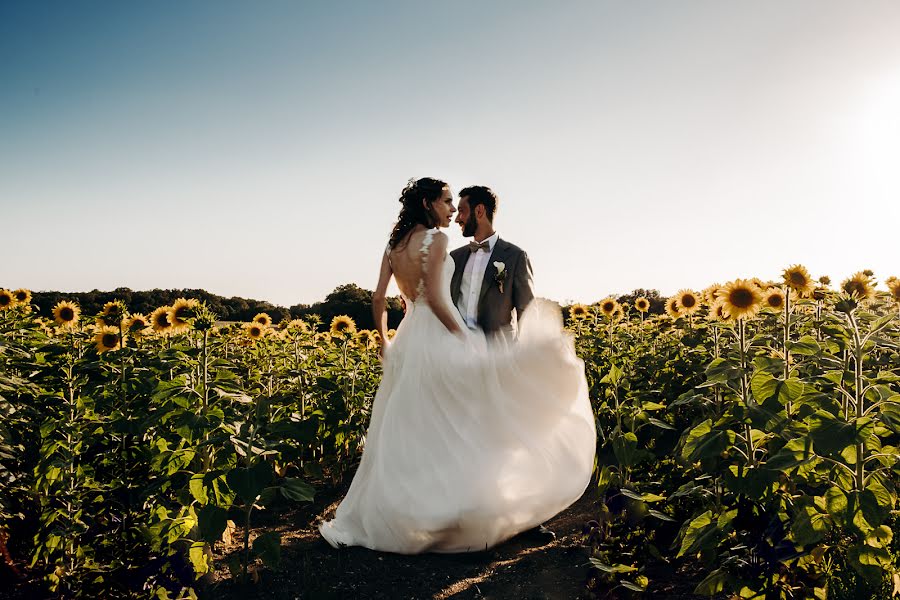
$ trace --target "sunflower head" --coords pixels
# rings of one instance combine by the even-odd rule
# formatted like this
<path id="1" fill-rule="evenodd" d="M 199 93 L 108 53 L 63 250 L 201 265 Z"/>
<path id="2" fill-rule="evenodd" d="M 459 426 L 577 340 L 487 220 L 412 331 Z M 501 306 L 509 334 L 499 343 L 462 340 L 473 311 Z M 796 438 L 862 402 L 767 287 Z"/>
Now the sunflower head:
<path id="1" fill-rule="evenodd" d="M 122 340 L 118 327 L 104 325 L 96 327 L 94 335 L 95 346 L 99 354 L 100 353 L 117 350 L 122 347 Z"/>
<path id="2" fill-rule="evenodd" d="M 254 341 L 261 339 L 267 334 L 268 326 L 254 321 L 245 325 L 245 331 L 247 338 L 248 338 Z"/>
<path id="3" fill-rule="evenodd" d="M 195 299 L 178 298 L 170 308 L 168 317 L 172 327 L 173 332 L 181 332 L 189 329 L 192 325 L 193 320 L 197 315 L 200 303 Z"/>
<path id="4" fill-rule="evenodd" d="M 676 295 L 679 309 L 681 314 L 686 316 L 695 313 L 700 307 L 700 299 L 697 293 L 688 289 L 681 289 Z"/>
<path id="5" fill-rule="evenodd" d="M 80 308 L 76 303 L 68 301 L 60 301 L 53 309 L 52 314 L 58 326 L 65 328 L 70 328 L 75 326 L 79 320 L 80 316 Z"/>
<path id="6" fill-rule="evenodd" d="M 886 284 L 894 302 L 900 303 L 900 279 L 895 277 L 891 277 L 886 280 Z"/>
<path id="7" fill-rule="evenodd" d="M 149 332 L 150 324 L 150 319 L 146 316 L 139 313 L 133 314 L 123 322 L 123 330 L 133 337 L 136 338 L 141 338 Z"/>
<path id="8" fill-rule="evenodd" d="M 792 290 L 802 297 L 807 297 L 812 293 L 814 285 L 807 269 L 802 265 L 797 264 L 789 267 L 783 271 L 783 279 L 785 284 Z"/>
<path id="9" fill-rule="evenodd" d="M 361 347 L 365 348 L 369 348 L 373 347 L 376 343 L 376 338 L 374 332 L 370 330 L 361 330 L 356 334 L 355 338 L 357 342 Z"/>
<path id="10" fill-rule="evenodd" d="M 152 328 L 155 333 L 165 335 L 169 335 L 173 329 L 170 317 L 171 306 L 162 306 L 153 311 L 150 316 L 150 323 Z"/>
<path id="11" fill-rule="evenodd" d="M 293 319 L 287 323 L 287 327 L 288 331 L 300 333 L 305 333 L 309 332 L 309 327 L 305 321 L 301 319 Z"/>
<path id="12" fill-rule="evenodd" d="M 725 303 L 724 299 L 719 299 L 710 306 L 708 317 L 709 321 L 718 321 L 727 322 L 732 320 L 725 311 L 724 307 Z"/>
<path id="13" fill-rule="evenodd" d="M 724 288 L 724 292 L 722 296 L 723 304 L 723 309 L 730 319 L 749 319 L 756 315 L 762 306 L 762 291 L 750 280 L 737 279 L 727 284 Z"/>
<path id="14" fill-rule="evenodd" d="M 819 277 L 818 282 L 823 286 L 827 286 L 831 284 L 831 278 L 826 275 L 822 275 L 824 276 Z"/>
<path id="15" fill-rule="evenodd" d="M 574 303 L 569 309 L 569 315 L 571 320 L 576 321 L 587 318 L 590 313 L 589 309 L 586 305 L 579 303 Z"/>
<path id="16" fill-rule="evenodd" d="M 614 297 L 607 297 L 599 302 L 599 309 L 602 315 L 608 319 L 613 319 L 617 310 L 621 311 L 621 307 Z"/>
<path id="17" fill-rule="evenodd" d="M 872 280 L 872 276 L 867 274 L 867 271 L 862 271 L 854 274 L 841 283 L 841 289 L 849 295 L 860 301 L 872 299 L 875 295 L 874 284 Z"/>
<path id="18" fill-rule="evenodd" d="M 681 317 L 680 307 L 678 301 L 678 295 L 668 298 L 665 304 L 665 311 L 668 316 L 673 319 L 677 319 Z"/>
<path id="19" fill-rule="evenodd" d="M 263 312 L 254 316 L 253 322 L 261 324 L 265 326 L 271 326 L 272 322 L 271 317 L 267 313 Z"/>
<path id="20" fill-rule="evenodd" d="M 634 300 L 634 305 L 635 309 L 641 313 L 645 313 L 649 311 L 650 307 L 650 303 L 648 299 L 644 297 L 640 297 Z"/>
<path id="21" fill-rule="evenodd" d="M 702 294 L 704 298 L 707 305 L 712 306 L 716 303 L 722 290 L 722 286 L 718 283 L 714 283 L 703 290 Z"/>
<path id="22" fill-rule="evenodd" d="M 785 295 L 783 291 L 777 287 L 773 287 L 764 292 L 764 304 L 767 309 L 780 310 L 785 306 Z"/>
<path id="23" fill-rule="evenodd" d="M 337 336 L 342 337 L 345 335 L 353 335 L 356 331 L 356 325 L 352 318 L 346 315 L 340 315 L 333 318 L 330 329 L 331 334 Z"/>
<path id="24" fill-rule="evenodd" d="M 101 312 L 96 318 L 97 324 L 101 326 L 118 326 L 126 316 L 126 308 L 124 303 L 120 300 L 116 300 L 105 303 Z"/>
<path id="25" fill-rule="evenodd" d="M 0 310 L 5 310 L 11 308 L 16 305 L 16 301 L 14 295 L 8 290 L 4 289 L 0 289 Z"/>
<path id="26" fill-rule="evenodd" d="M 31 304 L 32 296 L 31 292 L 29 290 L 22 288 L 12 291 L 12 295 L 16 304 L 29 306 Z"/>

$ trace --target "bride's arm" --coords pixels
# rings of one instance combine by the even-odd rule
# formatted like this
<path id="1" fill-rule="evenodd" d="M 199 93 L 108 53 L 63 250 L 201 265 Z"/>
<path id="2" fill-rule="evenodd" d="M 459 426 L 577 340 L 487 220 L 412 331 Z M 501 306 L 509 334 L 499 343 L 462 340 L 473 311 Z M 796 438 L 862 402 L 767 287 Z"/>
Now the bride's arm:
<path id="1" fill-rule="evenodd" d="M 447 236 L 441 232 L 435 234 L 426 259 L 425 288 L 425 298 L 432 311 L 451 333 L 460 333 L 461 329 L 441 295 L 441 283 L 443 263 L 446 257 L 448 242 Z"/>
<path id="2" fill-rule="evenodd" d="M 380 269 L 379 280 L 373 295 L 372 304 L 373 316 L 375 325 L 380 337 L 379 344 L 379 354 L 382 354 L 384 348 L 387 343 L 388 337 L 387 338 L 386 292 L 392 276 L 392 270 L 387 252 L 385 252 Z"/>

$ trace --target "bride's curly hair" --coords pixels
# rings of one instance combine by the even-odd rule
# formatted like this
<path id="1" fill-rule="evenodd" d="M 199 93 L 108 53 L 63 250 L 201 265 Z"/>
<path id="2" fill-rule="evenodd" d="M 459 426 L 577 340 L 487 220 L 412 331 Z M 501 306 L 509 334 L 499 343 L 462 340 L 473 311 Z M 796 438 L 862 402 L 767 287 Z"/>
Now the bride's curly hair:
<path id="1" fill-rule="evenodd" d="M 417 180 L 411 179 L 403 190 L 399 200 L 402 206 L 398 219 L 392 231 L 389 242 L 389 246 L 392 250 L 402 243 L 408 233 L 418 224 L 431 228 L 437 224 L 437 219 L 431 206 L 433 202 L 441 197 L 443 190 L 447 186 L 446 182 L 431 178 L 422 178 Z M 428 204 L 423 204 L 423 200 Z"/>

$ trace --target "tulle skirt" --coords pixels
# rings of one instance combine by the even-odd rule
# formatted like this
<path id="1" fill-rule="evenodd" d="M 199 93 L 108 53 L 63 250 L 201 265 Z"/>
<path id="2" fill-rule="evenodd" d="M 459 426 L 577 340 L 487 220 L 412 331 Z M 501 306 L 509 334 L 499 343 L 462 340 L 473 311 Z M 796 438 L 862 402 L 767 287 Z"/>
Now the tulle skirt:
<path id="1" fill-rule="evenodd" d="M 413 304 L 385 353 L 383 379 L 375 397 L 361 462 L 345 498 L 336 510 L 335 519 L 320 524 L 320 532 L 332 546 L 353 545 L 398 553 L 482 551 L 553 517 L 577 500 L 587 487 L 593 470 L 597 432 L 589 400 L 583 362 L 575 354 L 572 336 L 563 330 L 559 306 L 537 299 L 525 311 L 517 343 L 492 342 L 480 332 L 468 332 L 463 338 L 450 333 L 423 302 Z"/>

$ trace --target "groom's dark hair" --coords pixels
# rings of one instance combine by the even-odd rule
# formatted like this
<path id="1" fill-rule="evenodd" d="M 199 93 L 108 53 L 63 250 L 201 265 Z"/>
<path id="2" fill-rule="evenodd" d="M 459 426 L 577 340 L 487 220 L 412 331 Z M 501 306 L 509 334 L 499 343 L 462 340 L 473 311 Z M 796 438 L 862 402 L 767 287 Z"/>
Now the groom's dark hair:
<path id="1" fill-rule="evenodd" d="M 497 208 L 498 200 L 497 196 L 489 187 L 483 186 L 470 186 L 459 191 L 459 198 L 468 197 L 469 210 L 473 212 L 476 206 L 481 205 L 485 206 L 485 213 L 489 221 L 493 222 L 493 217 Z"/>

